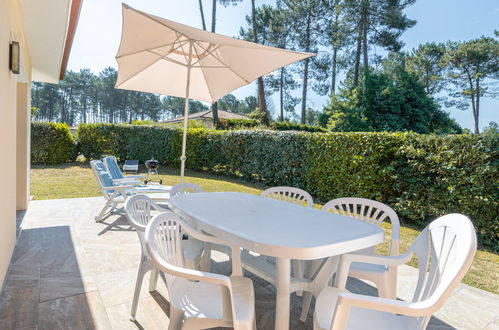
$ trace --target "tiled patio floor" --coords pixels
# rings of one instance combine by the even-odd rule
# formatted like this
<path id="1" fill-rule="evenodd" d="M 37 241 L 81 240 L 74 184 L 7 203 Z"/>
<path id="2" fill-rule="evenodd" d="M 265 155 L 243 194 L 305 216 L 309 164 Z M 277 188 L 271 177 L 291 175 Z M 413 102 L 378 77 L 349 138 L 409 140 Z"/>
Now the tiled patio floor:
<path id="1" fill-rule="evenodd" d="M 166 329 L 168 322 L 168 303 L 166 289 L 161 280 L 157 292 L 149 293 L 145 280 L 139 304 L 136 323 L 128 319 L 140 254 L 140 247 L 136 234 L 121 216 L 113 215 L 101 223 L 95 223 L 93 219 L 103 204 L 102 198 L 82 198 L 61 200 L 33 201 L 23 218 L 21 233 L 0 298 L 0 329 Z M 497 315 L 499 301 L 498 296 L 461 284 L 448 301 L 445 307 L 432 319 L 430 328 L 438 329 L 451 328 L 474 329 L 499 328 L 499 319 Z M 255 285 L 258 329 L 273 329 L 275 306 L 275 290 L 272 285 L 251 275 Z M 312 329 L 311 316 L 305 324 L 299 321 L 301 298 L 292 296 L 291 329 Z M 400 291 L 402 298 L 407 295 L 411 286 L 407 284 L 414 280 L 414 269 L 407 267 L 400 270 Z M 377 291 L 363 282 L 351 280 L 348 287 L 353 291 L 372 294 Z M 229 266 L 223 255 L 215 255 L 212 270 L 227 274 Z"/>

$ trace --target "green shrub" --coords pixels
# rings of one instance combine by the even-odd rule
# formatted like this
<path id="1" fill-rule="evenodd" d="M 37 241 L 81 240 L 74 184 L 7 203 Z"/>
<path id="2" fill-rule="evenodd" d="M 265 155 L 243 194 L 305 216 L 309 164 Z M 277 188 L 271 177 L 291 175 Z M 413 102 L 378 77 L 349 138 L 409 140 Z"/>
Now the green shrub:
<path id="1" fill-rule="evenodd" d="M 257 120 L 251 119 L 221 119 L 223 118 L 219 119 L 219 120 L 221 128 L 229 130 L 236 129 L 242 129 L 253 128 L 259 126 L 260 124 Z"/>
<path id="2" fill-rule="evenodd" d="M 187 168 L 240 176 L 248 180 L 259 181 L 271 185 L 284 185 L 302 188 L 308 191 L 320 202 L 340 197 L 361 197 L 378 200 L 391 206 L 397 211 L 403 223 L 421 227 L 442 214 L 453 212 L 463 213 L 474 221 L 481 244 L 499 252 L 498 188 L 498 135 L 461 135 L 453 136 L 421 135 L 413 133 L 331 133 L 285 132 L 259 129 L 223 131 L 200 129 L 189 129 L 187 141 Z M 105 153 L 113 154 L 122 159 L 138 159 L 142 162 L 153 156 L 163 163 L 178 166 L 181 147 L 182 132 L 180 128 L 159 126 L 103 125 L 80 125 L 78 135 L 82 153 L 88 158 L 99 158 Z"/>
<path id="3" fill-rule="evenodd" d="M 31 162 L 34 164 L 58 164 L 73 161 L 76 159 L 75 139 L 71 133 L 67 124 L 46 122 L 33 122 L 31 125 Z"/>
<path id="4" fill-rule="evenodd" d="M 271 128 L 275 130 L 286 131 L 294 130 L 297 131 L 318 132 L 326 132 L 327 130 L 321 127 L 317 126 L 308 125 L 291 122 L 283 121 L 285 122 L 274 122 L 271 124 Z"/>

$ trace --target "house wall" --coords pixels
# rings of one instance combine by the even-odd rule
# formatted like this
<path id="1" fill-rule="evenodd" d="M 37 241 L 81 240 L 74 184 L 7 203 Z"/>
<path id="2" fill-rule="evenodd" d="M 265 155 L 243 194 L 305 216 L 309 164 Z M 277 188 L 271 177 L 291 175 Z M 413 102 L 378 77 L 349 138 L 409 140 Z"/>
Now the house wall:
<path id="1" fill-rule="evenodd" d="M 24 37 L 24 31 L 21 12 L 19 7 L 18 0 L 1 0 L 0 5 L 0 184 L 0 286 L 2 285 L 16 241 L 16 235 L 17 173 L 16 167 L 17 155 L 17 110 L 18 104 L 23 104 L 22 109 L 26 110 L 30 107 L 29 90 L 24 91 L 25 102 L 17 98 L 18 83 L 24 84 L 25 88 L 29 88 L 31 80 L 31 67 L 28 56 L 28 49 Z M 20 41 L 21 57 L 21 74 L 17 75 L 10 72 L 9 67 L 9 45 L 12 40 Z"/>

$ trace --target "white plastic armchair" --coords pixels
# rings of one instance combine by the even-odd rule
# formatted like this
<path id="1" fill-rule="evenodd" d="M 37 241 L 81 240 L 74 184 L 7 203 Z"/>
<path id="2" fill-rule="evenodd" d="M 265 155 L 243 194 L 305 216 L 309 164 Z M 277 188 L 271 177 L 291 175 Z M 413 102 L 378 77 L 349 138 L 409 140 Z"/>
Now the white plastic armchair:
<path id="1" fill-rule="evenodd" d="M 328 212 L 353 218 L 380 226 L 382 222 L 388 219 L 391 223 L 392 227 L 392 233 L 390 247 L 390 255 L 395 256 L 399 254 L 399 247 L 400 225 L 398 217 L 395 211 L 385 204 L 372 200 L 360 198 L 338 198 L 330 201 L 323 206 L 322 210 Z M 356 262 L 350 269 L 350 276 L 374 282 L 377 288 L 379 296 L 384 298 L 395 299 L 396 292 L 397 268 L 393 266 L 389 267 L 373 264 Z M 311 293 L 306 293 L 303 300 L 302 311 L 300 319 L 304 321 L 307 316 L 312 297 Z M 357 254 L 376 255 L 374 246 L 373 247 L 354 252 Z M 312 273 L 316 270 L 311 270 Z"/>
<path id="2" fill-rule="evenodd" d="M 335 288 L 329 287 L 324 289 L 318 296 L 314 313 L 314 329 L 359 329 L 370 328 L 374 325 L 380 329 L 425 329 L 433 313 L 442 307 L 446 300 L 453 290 L 460 282 L 470 267 L 476 252 L 477 243 L 475 230 L 470 220 L 462 214 L 450 214 L 441 217 L 431 223 L 420 234 L 409 248 L 407 252 L 400 256 L 375 256 L 348 254 L 341 257 L 336 279 Z M 361 262 L 395 267 L 410 260 L 414 254 L 417 259 L 419 270 L 416 289 L 412 300 L 408 302 L 349 293 L 345 291 L 345 287 L 351 265 L 356 262 Z"/>
<path id="3" fill-rule="evenodd" d="M 213 244 L 205 241 L 204 247 L 204 251 L 201 269 L 205 271 L 210 271 L 211 261 L 211 251 L 213 250 L 221 252 L 231 257 L 231 250 L 227 246 L 219 244 Z M 198 185 L 191 183 L 181 183 L 172 187 L 170 194 L 172 198 L 173 197 L 179 195 L 183 195 L 195 193 L 201 193 L 205 191 Z"/>
<path id="4" fill-rule="evenodd" d="M 399 255 L 400 236 L 400 223 L 396 212 L 388 206 L 382 203 L 368 199 L 358 198 L 339 198 L 330 201 L 324 205 L 322 210 L 336 214 L 342 215 L 353 218 L 380 226 L 383 221 L 389 220 L 392 226 L 389 256 L 395 256 Z M 365 263 L 354 263 L 350 269 L 350 276 L 374 282 L 378 290 L 379 296 L 384 298 L 395 299 L 397 269 L 394 267 L 388 267 Z M 374 247 L 355 252 L 357 254 L 376 255 Z"/>
<path id="5" fill-rule="evenodd" d="M 145 240 L 147 251 L 154 265 L 165 274 L 170 302 L 170 321 L 168 329 L 200 329 L 216 327 L 232 327 L 243 330 L 256 329 L 255 320 L 255 302 L 253 285 L 251 280 L 245 277 L 221 275 L 184 268 L 184 258 L 181 245 L 182 239 L 181 229 L 200 240 L 206 239 L 211 240 L 210 236 L 204 235 L 194 230 L 176 215 L 171 213 L 161 213 L 153 217 L 148 225 L 145 234 Z"/>
<path id="6" fill-rule="evenodd" d="M 135 316 L 143 280 L 143 278 L 148 271 L 151 271 L 149 290 L 154 292 L 158 276 L 158 270 L 152 262 L 148 255 L 145 245 L 144 235 L 147 225 L 152 217 L 154 212 L 171 212 L 155 203 L 150 197 L 143 195 L 135 195 L 128 198 L 125 204 L 125 213 L 128 221 L 136 230 L 141 245 L 142 251 L 133 299 L 130 317 L 131 320 L 135 320 Z M 183 253 L 185 267 L 192 269 L 196 269 L 200 263 L 203 250 L 203 245 L 201 241 L 193 239 L 183 240 L 181 245 Z"/>

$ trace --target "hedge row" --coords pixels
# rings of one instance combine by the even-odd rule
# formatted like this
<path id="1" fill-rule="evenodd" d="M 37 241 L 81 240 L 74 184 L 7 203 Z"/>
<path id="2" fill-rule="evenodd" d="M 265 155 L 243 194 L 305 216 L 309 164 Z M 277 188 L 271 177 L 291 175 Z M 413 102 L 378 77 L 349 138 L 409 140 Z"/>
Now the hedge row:
<path id="1" fill-rule="evenodd" d="M 75 160 L 77 155 L 75 145 L 75 140 L 69 129 L 68 124 L 59 123 L 37 122 L 33 122 L 31 126 L 31 162 L 35 164 L 56 164 L 73 161 Z"/>
<path id="2" fill-rule="evenodd" d="M 302 188 L 310 192 L 317 200 L 324 201 L 339 197 L 352 196 L 374 199 L 392 206 L 406 223 L 421 227 L 440 215 L 456 212 L 468 215 L 475 223 L 481 244 L 499 252 L 498 186 L 499 136 L 467 135 L 447 136 L 423 135 L 408 133 L 328 133 L 322 134 L 261 130 L 218 131 L 191 129 L 188 133 L 187 164 L 189 168 L 239 176 L 271 185 L 288 185 Z M 91 124 L 79 126 L 78 137 L 81 151 L 86 158 L 99 158 L 105 154 L 113 154 L 122 159 L 138 159 L 142 162 L 152 157 L 170 165 L 178 166 L 182 133 L 180 129 L 155 126 L 143 126 Z"/>

